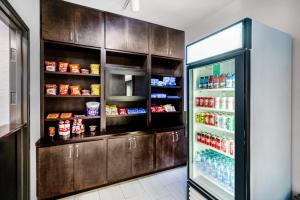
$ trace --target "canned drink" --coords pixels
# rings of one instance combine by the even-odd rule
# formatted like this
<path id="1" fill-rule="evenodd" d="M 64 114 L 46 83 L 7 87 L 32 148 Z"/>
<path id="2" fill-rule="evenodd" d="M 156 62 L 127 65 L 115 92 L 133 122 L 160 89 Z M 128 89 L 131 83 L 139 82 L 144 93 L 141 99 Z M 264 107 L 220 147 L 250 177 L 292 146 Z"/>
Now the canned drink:
<path id="1" fill-rule="evenodd" d="M 195 113 L 195 122 L 198 123 L 199 123 L 199 113 Z"/>
<path id="2" fill-rule="evenodd" d="M 209 106 L 207 107 L 214 108 L 215 106 L 215 98 L 213 97 L 209 97 Z"/>
<path id="3" fill-rule="evenodd" d="M 235 97 L 228 97 L 227 100 L 227 109 L 230 110 L 234 110 L 235 108 Z"/>
<path id="4" fill-rule="evenodd" d="M 227 97 L 221 97 L 220 104 L 220 109 L 224 109 L 223 110 L 227 109 Z"/>
<path id="5" fill-rule="evenodd" d="M 202 131 L 201 131 L 197 133 L 196 136 L 196 140 L 197 142 L 201 142 L 201 137 Z"/>
<path id="6" fill-rule="evenodd" d="M 211 147 L 215 148 L 216 147 L 216 143 L 215 136 L 213 134 L 211 137 Z"/>
<path id="7" fill-rule="evenodd" d="M 200 113 L 200 123 L 203 124 L 205 123 L 205 113 Z"/>
<path id="8" fill-rule="evenodd" d="M 229 143 L 229 154 L 232 156 L 234 156 L 235 152 L 235 147 L 234 140 L 230 140 Z"/>
<path id="9" fill-rule="evenodd" d="M 220 105 L 221 101 L 221 97 L 215 97 L 215 103 L 214 108 L 219 109 L 222 107 Z"/>
<path id="10" fill-rule="evenodd" d="M 195 99 L 195 106 L 199 106 L 200 104 L 200 99 L 201 98 L 197 97 Z"/>
<path id="11" fill-rule="evenodd" d="M 230 131 L 234 131 L 235 127 L 234 129 L 235 124 L 233 123 L 235 123 L 234 116 L 227 116 L 226 121 L 226 129 Z"/>
<path id="12" fill-rule="evenodd" d="M 222 142 L 222 150 L 226 155 L 228 153 L 229 149 L 229 141 L 225 139 L 223 139 Z"/>
<path id="13" fill-rule="evenodd" d="M 216 137 L 216 148 L 217 150 L 221 150 L 221 138 L 220 137 Z"/>
<path id="14" fill-rule="evenodd" d="M 201 143 L 205 144 L 206 142 L 206 133 L 204 132 L 202 132 L 201 137 L 200 139 Z"/>
<path id="15" fill-rule="evenodd" d="M 206 140 L 205 144 L 209 146 L 211 145 L 211 138 L 210 134 L 207 134 L 206 136 Z"/>
<path id="16" fill-rule="evenodd" d="M 222 124 L 222 115 L 217 113 L 216 115 L 215 113 L 215 126 L 221 128 Z"/>
<path id="17" fill-rule="evenodd" d="M 204 124 L 209 125 L 210 125 L 210 114 L 209 113 L 205 113 L 204 118 Z"/>
<path id="18" fill-rule="evenodd" d="M 209 125 L 210 125 L 214 126 L 215 124 L 215 114 L 214 113 L 210 113 L 209 116 Z"/>
<path id="19" fill-rule="evenodd" d="M 204 103 L 203 107 L 209 107 L 209 97 L 203 97 L 204 101 Z"/>
<path id="20" fill-rule="evenodd" d="M 220 128 L 225 129 L 226 129 L 226 128 L 227 122 L 226 124 L 227 120 L 227 115 L 222 115 L 222 118 Z"/>
<path id="21" fill-rule="evenodd" d="M 201 97 L 199 99 L 199 106 L 202 107 L 204 106 L 204 99 L 205 98 Z"/>

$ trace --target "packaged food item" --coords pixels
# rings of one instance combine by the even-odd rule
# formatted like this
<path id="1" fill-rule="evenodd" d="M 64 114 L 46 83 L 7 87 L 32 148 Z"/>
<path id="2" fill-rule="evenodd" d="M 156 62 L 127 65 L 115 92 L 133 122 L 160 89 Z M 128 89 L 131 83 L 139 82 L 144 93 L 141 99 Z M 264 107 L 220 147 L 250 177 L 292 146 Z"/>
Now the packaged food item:
<path id="1" fill-rule="evenodd" d="M 84 115 L 74 115 L 74 118 L 83 118 L 87 116 Z"/>
<path id="2" fill-rule="evenodd" d="M 55 127 L 49 127 L 48 129 L 48 133 L 50 137 L 54 137 L 55 135 Z"/>
<path id="3" fill-rule="evenodd" d="M 127 113 L 126 108 L 118 108 L 118 114 L 121 115 L 127 115 Z"/>
<path id="4" fill-rule="evenodd" d="M 80 89 L 80 85 L 72 85 L 74 86 L 70 86 L 71 94 L 73 96 L 77 96 L 81 95 Z"/>
<path id="5" fill-rule="evenodd" d="M 46 71 L 55 72 L 56 71 L 57 63 L 54 61 L 45 61 L 46 69 Z"/>
<path id="6" fill-rule="evenodd" d="M 176 111 L 175 107 L 171 104 L 167 104 L 163 106 L 163 107 L 166 113 L 167 112 L 175 112 Z"/>
<path id="7" fill-rule="evenodd" d="M 70 121 L 68 120 L 65 121 L 61 120 L 59 122 L 59 127 L 58 132 L 59 136 L 60 136 L 64 139 L 69 137 L 70 135 Z"/>
<path id="8" fill-rule="evenodd" d="M 88 102 L 86 103 L 87 111 L 87 116 L 99 116 L 99 109 L 100 103 L 98 102 Z"/>
<path id="9" fill-rule="evenodd" d="M 87 96 L 91 95 L 90 92 L 90 90 L 86 89 L 82 89 L 81 91 L 83 96 Z"/>
<path id="10" fill-rule="evenodd" d="M 79 64 L 69 64 L 71 74 L 72 73 L 80 73 L 80 68 Z"/>
<path id="11" fill-rule="evenodd" d="M 91 87 L 91 95 L 94 96 L 99 96 L 100 94 L 100 84 L 92 84 Z"/>
<path id="12" fill-rule="evenodd" d="M 163 107 L 163 106 L 152 105 L 151 108 L 151 112 L 155 113 L 160 112 L 164 112 L 165 110 Z"/>
<path id="13" fill-rule="evenodd" d="M 59 113 L 49 113 L 46 118 L 49 119 L 55 119 L 59 118 Z"/>
<path id="14" fill-rule="evenodd" d="M 68 71 L 68 67 L 69 63 L 63 62 L 59 62 L 59 72 L 67 72 Z"/>
<path id="15" fill-rule="evenodd" d="M 90 64 L 91 72 L 91 74 L 96 74 L 96 75 L 100 74 L 100 64 Z"/>
<path id="16" fill-rule="evenodd" d="M 95 132 L 97 127 L 96 125 L 91 125 L 90 127 L 89 125 L 90 131 L 91 132 Z"/>
<path id="17" fill-rule="evenodd" d="M 74 119 L 72 127 L 72 133 L 75 134 L 79 134 L 77 135 L 84 133 L 84 124 L 82 123 L 82 119 Z"/>
<path id="18" fill-rule="evenodd" d="M 89 74 L 89 69 L 82 68 L 81 71 L 82 74 Z"/>
<path id="19" fill-rule="evenodd" d="M 159 81 L 159 79 L 151 78 L 151 85 L 153 86 L 157 86 Z"/>
<path id="20" fill-rule="evenodd" d="M 55 84 L 46 84 L 46 94 L 49 95 L 57 95 L 57 85 Z"/>
<path id="21" fill-rule="evenodd" d="M 228 97 L 227 100 L 227 108 L 228 110 L 232 110 L 232 112 L 235 108 L 235 97 Z"/>
<path id="22" fill-rule="evenodd" d="M 69 85 L 67 84 L 60 84 L 59 87 L 59 95 L 68 95 L 69 87 Z"/>
<path id="23" fill-rule="evenodd" d="M 61 113 L 60 118 L 65 119 L 71 118 L 72 117 L 72 113 Z"/>

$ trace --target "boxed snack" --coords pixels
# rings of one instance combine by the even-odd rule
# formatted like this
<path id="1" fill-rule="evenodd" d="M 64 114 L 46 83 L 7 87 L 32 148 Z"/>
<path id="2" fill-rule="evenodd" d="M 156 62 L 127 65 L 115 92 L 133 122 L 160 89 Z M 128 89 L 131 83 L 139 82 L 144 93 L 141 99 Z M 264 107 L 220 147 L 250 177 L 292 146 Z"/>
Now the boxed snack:
<path id="1" fill-rule="evenodd" d="M 72 73 L 80 73 L 80 68 L 79 64 L 69 64 L 71 74 Z"/>
<path id="2" fill-rule="evenodd" d="M 91 95 L 90 92 L 90 90 L 86 89 L 82 89 L 81 91 L 83 96 L 87 96 Z"/>
<path id="3" fill-rule="evenodd" d="M 95 96 L 99 96 L 100 94 L 100 84 L 92 84 L 91 87 L 91 95 Z"/>
<path id="4" fill-rule="evenodd" d="M 57 93 L 57 85 L 55 84 L 48 84 L 44 85 L 46 86 L 46 94 L 49 95 L 56 95 Z"/>
<path id="5" fill-rule="evenodd" d="M 151 85 L 154 86 L 158 85 L 159 79 L 151 78 Z"/>
<path id="6" fill-rule="evenodd" d="M 99 116 L 99 109 L 100 103 L 98 102 L 88 102 L 86 103 L 87 111 L 87 116 Z"/>
<path id="7" fill-rule="evenodd" d="M 162 106 L 152 105 L 151 108 L 151 112 L 155 113 L 160 112 L 164 112 L 165 111 L 163 107 Z"/>
<path id="8" fill-rule="evenodd" d="M 68 95 L 69 85 L 67 84 L 60 84 L 59 87 L 59 95 Z"/>
<path id="9" fill-rule="evenodd" d="M 49 113 L 46 118 L 49 119 L 55 119 L 59 118 L 59 113 Z"/>
<path id="10" fill-rule="evenodd" d="M 96 74 L 96 75 L 100 74 L 100 64 L 90 64 L 91 72 L 91 74 Z"/>
<path id="11" fill-rule="evenodd" d="M 45 61 L 46 69 L 46 71 L 55 72 L 56 71 L 57 63 L 54 61 Z"/>
<path id="12" fill-rule="evenodd" d="M 118 108 L 118 114 L 121 115 L 127 115 L 127 113 L 126 108 Z"/>
<path id="13" fill-rule="evenodd" d="M 71 118 L 72 117 L 72 113 L 61 113 L 60 118 L 65 119 Z"/>
<path id="14" fill-rule="evenodd" d="M 71 94 L 73 96 L 77 96 L 81 95 L 80 89 L 80 85 L 72 85 L 74 86 L 70 86 Z"/>
<path id="15" fill-rule="evenodd" d="M 68 67 L 69 63 L 63 62 L 59 62 L 59 72 L 67 72 L 68 71 Z"/>

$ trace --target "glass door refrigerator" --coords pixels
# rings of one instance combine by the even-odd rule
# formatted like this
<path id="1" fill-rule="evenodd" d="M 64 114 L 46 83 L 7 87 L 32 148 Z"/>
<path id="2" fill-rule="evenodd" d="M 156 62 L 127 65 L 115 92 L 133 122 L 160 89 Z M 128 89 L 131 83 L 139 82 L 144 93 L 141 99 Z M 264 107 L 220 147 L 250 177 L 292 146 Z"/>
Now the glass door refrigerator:
<path id="1" fill-rule="evenodd" d="M 245 19 L 205 38 L 187 46 L 186 50 L 188 95 L 188 131 L 189 139 L 188 144 L 189 148 L 188 167 L 188 198 L 192 200 L 207 199 L 241 200 L 246 199 L 286 199 L 289 195 L 291 186 L 290 167 L 291 111 L 291 40 L 288 35 L 249 19 Z M 284 95 L 277 91 L 284 91 Z"/>

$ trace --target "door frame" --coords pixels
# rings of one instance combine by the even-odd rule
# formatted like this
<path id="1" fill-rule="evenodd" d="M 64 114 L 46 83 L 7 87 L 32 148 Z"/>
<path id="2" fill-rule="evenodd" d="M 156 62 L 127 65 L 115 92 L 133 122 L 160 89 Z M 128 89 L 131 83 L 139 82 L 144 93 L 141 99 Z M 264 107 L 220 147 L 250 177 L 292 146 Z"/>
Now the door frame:
<path id="1" fill-rule="evenodd" d="M 240 102 L 239 105 L 235 104 L 235 121 L 236 125 L 235 133 L 235 184 L 236 186 L 234 195 L 235 199 L 241 200 L 246 199 L 250 199 L 250 129 L 250 50 L 243 49 L 227 53 L 204 60 L 191 65 L 187 65 L 186 75 L 187 79 L 187 84 L 186 88 L 187 92 L 187 122 L 189 125 L 190 117 L 190 113 L 189 109 L 191 105 L 190 105 L 189 101 L 190 97 L 190 90 L 189 92 L 190 84 L 189 82 L 190 78 L 189 72 L 193 69 L 203 67 L 207 65 L 232 59 L 235 59 L 235 72 L 239 76 L 241 84 L 236 85 L 235 95 L 236 101 Z M 187 161 L 187 165 L 188 183 L 200 193 L 209 199 L 218 199 L 200 186 L 190 178 L 190 169 L 189 171 L 190 163 L 190 141 L 190 127 L 188 124 L 187 129 L 188 136 L 187 143 L 188 152 Z M 243 134 L 236 134 L 238 132 L 245 133 Z"/>

